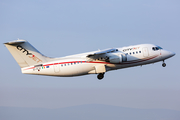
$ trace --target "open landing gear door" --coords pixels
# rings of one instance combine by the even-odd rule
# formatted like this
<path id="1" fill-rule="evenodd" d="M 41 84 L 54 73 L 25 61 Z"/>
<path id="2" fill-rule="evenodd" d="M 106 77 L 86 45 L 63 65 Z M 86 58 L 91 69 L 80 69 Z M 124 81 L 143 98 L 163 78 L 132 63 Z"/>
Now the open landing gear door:
<path id="1" fill-rule="evenodd" d="M 97 78 L 100 80 L 104 78 L 104 75 L 106 71 L 106 69 L 105 65 L 97 65 L 96 64 L 95 69 L 96 74 L 98 74 Z"/>
<path id="2" fill-rule="evenodd" d="M 105 73 L 106 72 L 106 68 L 105 65 L 96 65 L 95 68 L 95 70 L 97 74 L 100 73 Z"/>

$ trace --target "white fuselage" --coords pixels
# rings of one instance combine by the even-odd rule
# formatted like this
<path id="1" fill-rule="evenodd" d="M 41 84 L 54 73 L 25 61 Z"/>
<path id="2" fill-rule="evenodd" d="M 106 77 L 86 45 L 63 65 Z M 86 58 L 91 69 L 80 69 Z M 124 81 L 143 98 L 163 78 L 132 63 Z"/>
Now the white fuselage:
<path id="1" fill-rule="evenodd" d="M 128 47 L 118 48 L 117 47 L 118 51 L 107 53 L 106 56 L 117 56 L 121 54 L 127 55 L 126 56 L 126 61 L 122 61 L 118 63 L 114 63 L 103 61 L 105 60 L 97 59 L 93 59 L 87 58 L 87 54 L 92 54 L 99 51 L 96 51 L 80 54 L 69 56 L 68 56 L 53 60 L 54 61 L 44 63 L 39 65 L 22 68 L 21 67 L 22 73 L 29 74 L 45 75 L 54 76 L 60 76 L 64 77 L 77 76 L 89 74 L 96 74 L 98 73 L 96 67 L 96 66 L 100 65 L 104 65 L 106 69 L 106 71 L 108 71 L 125 68 L 130 67 L 137 66 L 163 61 L 168 58 L 172 57 L 175 53 L 161 49 L 155 50 L 154 51 L 153 47 L 158 47 L 158 46 L 151 44 L 142 44 L 140 45 L 130 46 Z"/>

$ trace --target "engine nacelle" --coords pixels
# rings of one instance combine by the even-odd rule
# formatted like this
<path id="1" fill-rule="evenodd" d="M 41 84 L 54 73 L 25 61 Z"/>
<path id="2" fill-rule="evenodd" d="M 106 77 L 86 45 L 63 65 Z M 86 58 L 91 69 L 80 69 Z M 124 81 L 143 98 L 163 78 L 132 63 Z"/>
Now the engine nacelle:
<path id="1" fill-rule="evenodd" d="M 127 60 L 127 55 L 125 54 L 120 54 L 118 55 L 114 55 L 109 58 L 109 62 L 112 63 L 116 64 L 124 62 L 128 61 Z"/>

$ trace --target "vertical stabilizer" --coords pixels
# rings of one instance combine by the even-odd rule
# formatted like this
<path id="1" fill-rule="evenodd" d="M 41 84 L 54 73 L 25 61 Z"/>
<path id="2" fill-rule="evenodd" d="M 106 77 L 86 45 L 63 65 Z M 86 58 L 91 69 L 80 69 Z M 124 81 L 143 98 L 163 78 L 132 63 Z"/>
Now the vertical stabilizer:
<path id="1" fill-rule="evenodd" d="M 10 52 L 21 68 L 30 66 L 35 65 L 41 64 L 42 63 L 47 62 L 47 60 L 45 56 L 43 55 L 28 42 L 24 40 L 16 40 L 14 41 L 9 42 L 5 43 L 4 43 L 6 47 L 7 47 Z"/>

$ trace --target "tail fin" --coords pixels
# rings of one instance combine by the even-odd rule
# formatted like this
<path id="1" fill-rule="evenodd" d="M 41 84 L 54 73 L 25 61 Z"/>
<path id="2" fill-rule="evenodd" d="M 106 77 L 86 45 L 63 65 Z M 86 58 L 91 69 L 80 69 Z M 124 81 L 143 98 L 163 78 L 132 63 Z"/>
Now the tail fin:
<path id="1" fill-rule="evenodd" d="M 31 66 L 33 65 L 37 65 L 42 63 L 47 62 L 47 60 L 45 56 L 43 55 L 37 50 L 28 42 L 24 40 L 15 40 L 15 41 L 4 43 L 6 47 L 7 47 L 10 52 L 21 68 Z"/>

